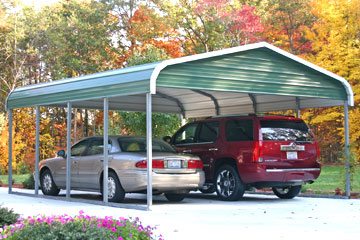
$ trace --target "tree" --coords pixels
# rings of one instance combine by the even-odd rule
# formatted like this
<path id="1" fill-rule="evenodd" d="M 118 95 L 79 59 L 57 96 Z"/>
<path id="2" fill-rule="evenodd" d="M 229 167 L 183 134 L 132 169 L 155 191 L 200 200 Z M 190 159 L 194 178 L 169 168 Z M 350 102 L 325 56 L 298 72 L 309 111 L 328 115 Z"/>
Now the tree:
<path id="1" fill-rule="evenodd" d="M 311 8 L 309 4 L 309 0 L 269 0 L 267 3 L 265 18 L 266 26 L 265 33 L 265 37 L 267 41 L 294 54 L 300 54 L 309 52 L 311 49 L 311 42 L 304 37 L 306 28 L 312 26 L 315 18 L 311 12 Z"/>
<path id="2" fill-rule="evenodd" d="M 219 1 L 211 0 L 199 0 L 195 1 L 191 0 L 181 1 L 164 1 L 152 0 L 165 16 L 171 17 L 174 27 L 179 33 L 179 38 L 184 39 L 183 47 L 186 54 L 206 52 L 258 41 L 263 30 L 261 25 L 259 16 L 255 14 L 255 8 L 247 5 L 242 5 L 237 2 L 229 0 L 223 0 Z"/>
<path id="3" fill-rule="evenodd" d="M 350 82 L 353 88 L 355 96 L 355 106 L 349 111 L 350 129 L 350 140 L 354 145 L 354 150 L 359 156 L 360 152 L 360 110 L 359 106 L 360 100 L 360 87 L 359 83 L 360 75 L 360 2 L 357 0 L 334 0 L 330 1 L 322 0 L 317 0 L 312 3 L 313 14 L 317 17 L 317 22 L 310 28 L 306 31 L 306 36 L 312 43 L 312 52 L 306 56 L 307 60 L 341 76 Z M 343 112 L 342 108 L 330 108 L 321 111 L 316 118 L 311 117 L 309 122 L 314 121 L 323 129 L 327 128 L 329 129 L 318 133 L 320 138 L 324 139 L 329 136 L 333 137 L 332 143 L 333 147 L 341 138 L 342 140 L 341 145 L 335 150 L 341 153 L 344 142 L 343 117 Z"/>

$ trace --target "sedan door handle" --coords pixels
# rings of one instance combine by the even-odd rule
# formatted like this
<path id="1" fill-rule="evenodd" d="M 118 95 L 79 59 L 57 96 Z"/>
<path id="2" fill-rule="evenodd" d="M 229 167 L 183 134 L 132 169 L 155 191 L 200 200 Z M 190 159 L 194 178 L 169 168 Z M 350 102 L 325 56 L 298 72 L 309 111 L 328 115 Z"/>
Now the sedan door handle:
<path id="1" fill-rule="evenodd" d="M 113 157 L 108 157 L 108 161 L 111 162 L 113 159 Z M 100 159 L 100 162 L 104 162 L 104 159 Z"/>
<path id="2" fill-rule="evenodd" d="M 218 151 L 218 148 L 209 148 L 209 151 Z"/>
<path id="3" fill-rule="evenodd" d="M 182 153 L 191 153 L 191 149 L 186 149 L 182 151 L 184 152 Z"/>

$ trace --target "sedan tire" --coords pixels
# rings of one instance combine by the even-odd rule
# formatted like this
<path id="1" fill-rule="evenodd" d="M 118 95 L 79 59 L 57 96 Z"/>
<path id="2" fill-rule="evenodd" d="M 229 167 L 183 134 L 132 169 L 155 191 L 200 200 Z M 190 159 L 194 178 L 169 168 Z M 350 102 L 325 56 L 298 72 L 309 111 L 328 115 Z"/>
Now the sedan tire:
<path id="1" fill-rule="evenodd" d="M 219 198 L 224 201 L 236 201 L 242 198 L 243 195 L 245 191 L 245 187 L 240 178 L 237 171 L 235 170 L 233 166 L 229 165 L 224 165 L 217 171 L 215 180 L 216 186 L 216 191 Z"/>
<path id="2" fill-rule="evenodd" d="M 108 176 L 108 201 L 111 202 L 121 202 L 124 200 L 125 196 L 125 192 L 121 185 L 120 181 L 115 172 L 111 171 L 109 171 Z M 103 184 L 101 184 L 101 191 L 103 194 Z"/>
<path id="3" fill-rule="evenodd" d="M 203 188 L 200 188 L 199 191 L 205 194 L 210 194 L 215 192 L 216 190 L 216 185 L 204 185 Z"/>
<path id="4" fill-rule="evenodd" d="M 46 195 L 57 196 L 60 191 L 53 180 L 53 178 L 49 169 L 47 169 L 41 174 L 40 179 L 41 189 L 44 195 Z"/>
<path id="5" fill-rule="evenodd" d="M 303 185 L 298 185 L 300 186 L 292 186 L 286 187 L 272 188 L 273 191 L 276 196 L 282 199 L 291 199 L 295 197 L 300 193 L 302 186 Z"/>
<path id="6" fill-rule="evenodd" d="M 173 202 L 180 202 L 184 199 L 186 195 L 184 194 L 167 193 L 166 194 L 165 192 L 165 197 L 166 197 L 168 201 Z"/>

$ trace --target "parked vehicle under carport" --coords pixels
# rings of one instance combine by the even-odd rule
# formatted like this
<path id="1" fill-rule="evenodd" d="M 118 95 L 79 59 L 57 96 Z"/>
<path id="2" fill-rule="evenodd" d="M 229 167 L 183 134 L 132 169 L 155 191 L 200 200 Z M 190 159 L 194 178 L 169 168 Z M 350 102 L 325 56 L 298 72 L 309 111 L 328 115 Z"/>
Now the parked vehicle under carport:
<path id="1" fill-rule="evenodd" d="M 188 154 L 179 154 L 173 147 L 161 140 L 153 139 L 153 158 L 152 162 L 153 166 L 153 193 L 165 193 L 166 198 L 170 201 L 181 201 L 190 190 L 196 190 L 202 187 L 205 180 L 202 163 L 199 157 Z M 114 202 L 122 202 L 126 193 L 133 192 L 145 192 L 147 187 L 147 179 L 146 140 L 144 137 L 124 136 L 111 136 L 108 143 L 109 159 L 108 190 L 108 200 Z M 71 149 L 71 189 L 102 192 L 103 170 L 103 137 L 88 137 L 76 143 Z M 65 150 L 60 150 L 57 157 L 45 160 L 40 162 L 40 181 L 42 192 L 46 195 L 58 195 L 59 191 L 66 188 L 66 169 Z"/>

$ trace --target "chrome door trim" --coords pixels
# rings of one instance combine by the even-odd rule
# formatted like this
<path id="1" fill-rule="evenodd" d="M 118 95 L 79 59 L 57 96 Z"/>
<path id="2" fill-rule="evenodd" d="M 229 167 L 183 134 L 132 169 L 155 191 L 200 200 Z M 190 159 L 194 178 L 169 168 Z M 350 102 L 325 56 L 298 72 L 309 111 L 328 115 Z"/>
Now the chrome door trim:
<path id="1" fill-rule="evenodd" d="M 291 169 L 266 169 L 266 172 L 298 172 L 315 171 L 320 171 L 320 168 L 293 168 Z"/>

